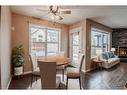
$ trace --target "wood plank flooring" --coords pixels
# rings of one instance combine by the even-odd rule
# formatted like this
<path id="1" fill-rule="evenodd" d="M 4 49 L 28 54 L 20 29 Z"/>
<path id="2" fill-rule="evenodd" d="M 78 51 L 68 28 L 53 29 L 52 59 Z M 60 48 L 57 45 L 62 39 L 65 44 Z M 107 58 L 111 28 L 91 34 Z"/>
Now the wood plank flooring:
<path id="1" fill-rule="evenodd" d="M 82 84 L 84 89 L 124 89 L 125 85 L 127 82 L 127 63 L 121 63 L 117 65 L 107 70 L 108 69 L 103 69 L 102 71 L 98 70 L 96 70 L 86 73 L 81 73 L 83 74 L 82 77 L 83 82 Z"/>
<path id="2" fill-rule="evenodd" d="M 124 87 L 127 82 L 127 63 L 121 63 L 117 65 L 110 69 L 106 70 L 107 69 L 99 70 L 94 70 L 87 73 L 82 73 L 82 83 L 83 89 L 99 89 L 97 90 L 104 89 L 124 89 Z M 33 85 L 31 88 L 30 84 L 31 78 L 30 73 L 29 75 L 25 75 L 19 78 L 15 77 L 12 80 L 10 84 L 9 89 L 41 89 L 41 85 L 40 85 L 41 83 L 40 78 L 37 82 L 35 81 L 34 80 Z M 79 84 L 78 80 L 69 80 L 69 89 L 79 89 Z M 66 78 L 65 79 L 66 81 Z"/>

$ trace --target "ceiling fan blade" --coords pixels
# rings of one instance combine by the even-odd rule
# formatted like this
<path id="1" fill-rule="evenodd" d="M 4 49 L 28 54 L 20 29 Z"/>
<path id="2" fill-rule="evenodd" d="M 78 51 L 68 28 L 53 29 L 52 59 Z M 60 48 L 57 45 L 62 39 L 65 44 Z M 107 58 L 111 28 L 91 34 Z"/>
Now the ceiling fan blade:
<path id="1" fill-rule="evenodd" d="M 60 11 L 60 13 L 65 14 L 71 14 L 71 11 L 69 10 L 65 11 Z"/>
<path id="2" fill-rule="evenodd" d="M 60 16 L 59 15 L 59 20 L 62 20 L 64 18 Z"/>

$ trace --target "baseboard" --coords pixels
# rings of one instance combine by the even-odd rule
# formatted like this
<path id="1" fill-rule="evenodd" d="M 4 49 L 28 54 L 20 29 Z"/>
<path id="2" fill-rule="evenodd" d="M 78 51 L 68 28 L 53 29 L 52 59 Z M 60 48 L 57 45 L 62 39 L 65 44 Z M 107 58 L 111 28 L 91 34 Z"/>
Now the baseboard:
<path id="1" fill-rule="evenodd" d="M 7 85 L 6 89 L 8 89 L 12 79 L 12 78 L 11 76 Z"/>

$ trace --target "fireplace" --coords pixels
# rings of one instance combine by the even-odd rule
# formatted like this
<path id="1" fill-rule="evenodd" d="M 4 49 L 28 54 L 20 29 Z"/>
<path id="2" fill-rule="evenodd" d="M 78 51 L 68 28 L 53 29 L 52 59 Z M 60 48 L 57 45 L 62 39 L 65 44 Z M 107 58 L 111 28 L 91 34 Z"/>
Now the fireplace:
<path id="1" fill-rule="evenodd" d="M 127 58 L 127 47 L 118 47 L 118 54 L 119 58 Z"/>

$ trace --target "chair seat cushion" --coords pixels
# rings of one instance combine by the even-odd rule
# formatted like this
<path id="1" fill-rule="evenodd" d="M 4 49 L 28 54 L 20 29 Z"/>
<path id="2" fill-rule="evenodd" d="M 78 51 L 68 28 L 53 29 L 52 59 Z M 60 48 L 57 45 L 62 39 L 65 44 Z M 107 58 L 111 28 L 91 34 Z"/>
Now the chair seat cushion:
<path id="1" fill-rule="evenodd" d="M 103 53 L 102 54 L 102 58 L 108 60 L 109 58 L 108 54 L 109 53 L 105 52 Z"/>
<path id="2" fill-rule="evenodd" d="M 75 78 L 80 76 L 79 73 L 79 69 L 75 68 L 70 68 L 72 67 L 68 68 L 67 69 L 67 77 Z"/>
<path id="3" fill-rule="evenodd" d="M 108 61 L 109 65 L 110 64 L 115 62 L 120 60 L 118 59 L 120 58 L 112 58 L 108 59 Z"/>

